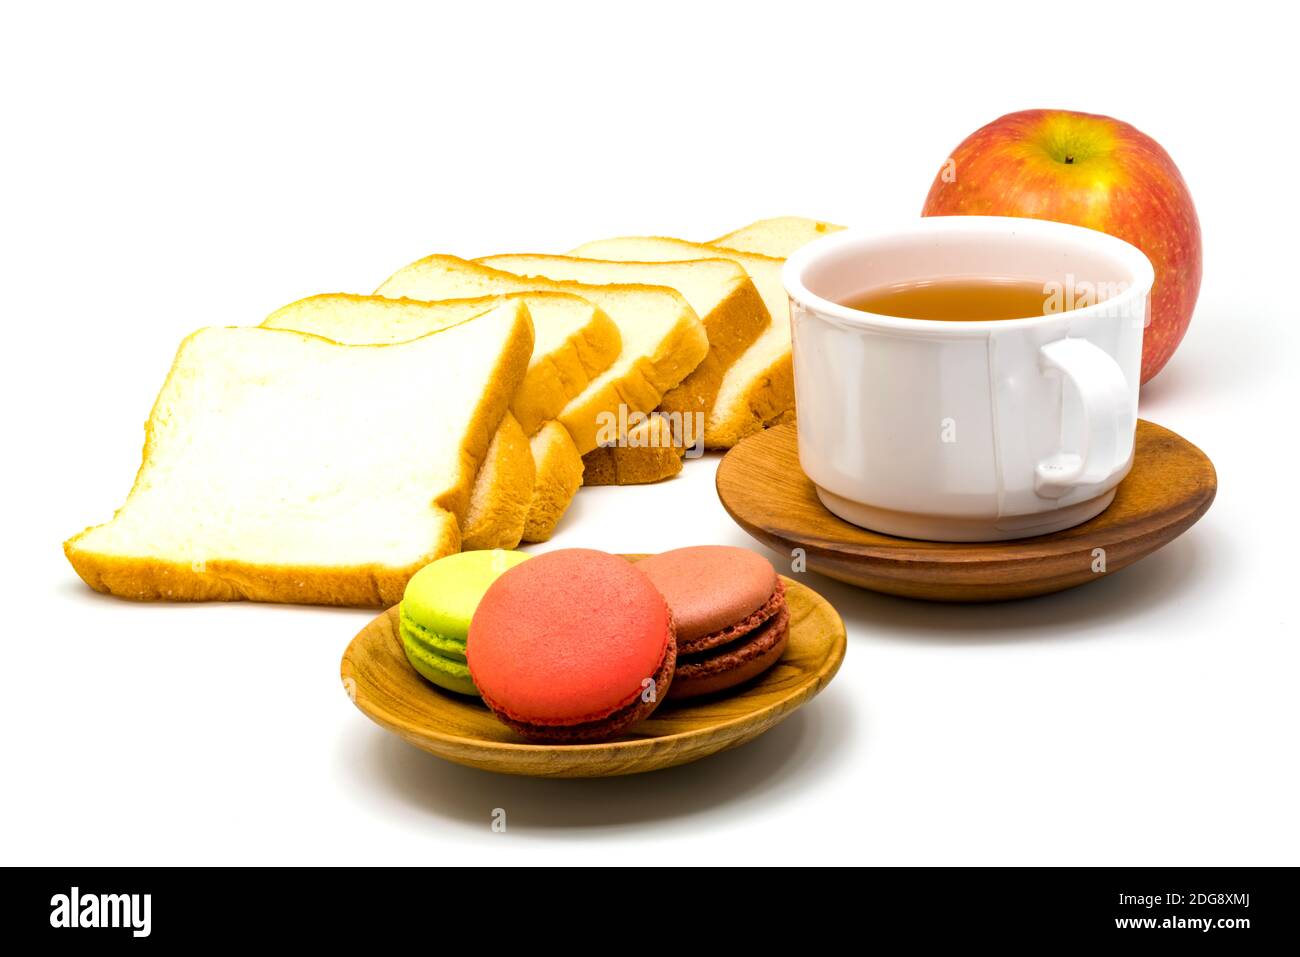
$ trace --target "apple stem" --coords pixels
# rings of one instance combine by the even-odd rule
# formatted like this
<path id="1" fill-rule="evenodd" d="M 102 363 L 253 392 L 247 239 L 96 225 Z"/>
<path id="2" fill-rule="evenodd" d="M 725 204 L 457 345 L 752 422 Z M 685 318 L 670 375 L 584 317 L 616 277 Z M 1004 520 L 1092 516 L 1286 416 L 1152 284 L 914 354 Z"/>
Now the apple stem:
<path id="1" fill-rule="evenodd" d="M 1072 165 L 1074 162 L 1074 158 L 1072 154 L 1066 154 L 1064 161 L 1067 165 Z"/>

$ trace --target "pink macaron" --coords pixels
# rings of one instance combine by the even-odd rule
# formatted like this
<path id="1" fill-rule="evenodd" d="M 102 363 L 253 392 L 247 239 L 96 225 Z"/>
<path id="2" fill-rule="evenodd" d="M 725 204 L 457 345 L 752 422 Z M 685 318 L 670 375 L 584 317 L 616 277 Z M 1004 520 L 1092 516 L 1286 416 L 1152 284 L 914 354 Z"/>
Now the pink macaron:
<path id="1" fill-rule="evenodd" d="M 676 655 L 674 624 L 664 597 L 636 565 L 619 556 L 588 549 L 563 549 L 538 555 L 503 572 L 486 591 L 472 616 L 466 648 L 468 669 L 482 699 L 499 719 L 528 739 L 550 743 L 584 743 L 618 736 L 652 713 L 671 685 Z"/>
<path id="2" fill-rule="evenodd" d="M 676 632 L 677 654 L 676 670 L 669 691 L 669 699 L 691 698 L 732 688 L 764 673 L 780 659 L 788 643 L 789 617 L 783 582 L 766 559 L 748 549 L 726 546 L 695 546 L 668 551 L 642 560 L 637 566 L 663 594 L 672 613 Z"/>

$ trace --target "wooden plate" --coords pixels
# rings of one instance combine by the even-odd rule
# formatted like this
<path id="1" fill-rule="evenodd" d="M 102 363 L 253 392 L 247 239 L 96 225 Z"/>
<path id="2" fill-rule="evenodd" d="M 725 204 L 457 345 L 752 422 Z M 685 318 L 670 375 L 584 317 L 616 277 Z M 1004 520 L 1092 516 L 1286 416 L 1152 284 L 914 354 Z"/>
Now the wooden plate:
<path id="1" fill-rule="evenodd" d="M 940 601 L 992 601 L 1039 595 L 1077 586 L 1123 569 L 1176 538 L 1206 512 L 1215 497 L 1218 482 L 1213 465 L 1205 454 L 1177 434 L 1144 420 L 1138 420 L 1134 465 L 1107 510 L 1079 526 L 1044 536 L 993 543 L 938 543 L 898 538 L 859 528 L 833 515 L 821 503 L 798 461 L 796 427 L 780 425 L 745 439 L 723 457 L 715 477 L 719 497 L 732 518 L 759 541 L 783 553 L 803 548 L 808 568 L 844 582 L 893 595 Z M 1096 569 L 1104 556 L 1104 571 Z"/>
<path id="2" fill-rule="evenodd" d="M 744 743 L 770 729 L 819 692 L 834 677 L 846 652 L 845 626 L 834 608 L 814 590 L 785 578 L 791 630 L 786 651 L 778 664 L 750 683 L 725 696 L 677 704 L 665 702 L 654 715 L 621 739 L 593 744 L 551 746 L 527 742 L 497 720 L 481 702 L 442 691 L 421 678 L 407 662 L 397 630 L 398 610 L 395 606 L 377 617 L 353 639 L 342 659 L 341 677 L 356 706 L 376 723 L 422 749 L 456 763 L 502 773 L 549 777 L 598 777 L 638 773 L 687 763 Z"/>

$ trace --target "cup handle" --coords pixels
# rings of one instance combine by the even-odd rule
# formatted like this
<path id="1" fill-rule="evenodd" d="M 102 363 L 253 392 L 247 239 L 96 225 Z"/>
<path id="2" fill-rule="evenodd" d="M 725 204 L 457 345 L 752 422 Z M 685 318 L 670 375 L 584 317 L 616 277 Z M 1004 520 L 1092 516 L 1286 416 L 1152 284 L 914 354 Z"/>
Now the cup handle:
<path id="1" fill-rule="evenodd" d="M 1044 375 L 1057 376 L 1072 383 L 1078 392 L 1084 423 L 1084 446 L 1078 453 L 1061 451 L 1039 462 L 1035 471 L 1035 491 L 1041 497 L 1051 499 L 1060 498 L 1077 487 L 1105 482 L 1126 466 L 1129 460 L 1134 423 L 1128 384 L 1119 365 L 1109 354 L 1085 338 L 1062 338 L 1040 348 L 1040 365 Z"/>

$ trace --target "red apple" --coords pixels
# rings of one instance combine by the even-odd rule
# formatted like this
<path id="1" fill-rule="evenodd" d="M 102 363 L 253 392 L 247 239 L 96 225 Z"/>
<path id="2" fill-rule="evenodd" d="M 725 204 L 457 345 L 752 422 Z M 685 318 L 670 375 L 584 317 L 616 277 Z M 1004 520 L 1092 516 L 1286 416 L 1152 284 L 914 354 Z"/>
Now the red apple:
<path id="1" fill-rule="evenodd" d="M 1132 126 L 1106 116 L 1056 110 L 1030 110 L 1005 115 L 971 134 L 956 149 L 934 180 L 921 215 L 1003 215 L 1053 220 L 1088 227 L 1120 237 L 1141 249 L 1153 263 L 1155 274 L 1149 326 L 1145 329 L 1141 379 L 1145 383 L 1164 366 L 1184 336 L 1196 302 L 1202 274 L 1202 247 L 1199 223 L 1191 197 L 1177 166 L 1158 143 Z"/>

